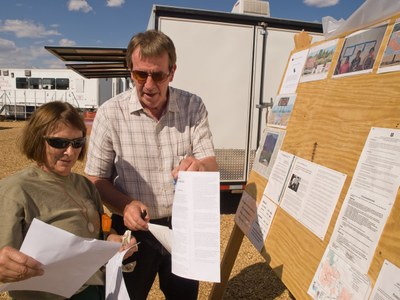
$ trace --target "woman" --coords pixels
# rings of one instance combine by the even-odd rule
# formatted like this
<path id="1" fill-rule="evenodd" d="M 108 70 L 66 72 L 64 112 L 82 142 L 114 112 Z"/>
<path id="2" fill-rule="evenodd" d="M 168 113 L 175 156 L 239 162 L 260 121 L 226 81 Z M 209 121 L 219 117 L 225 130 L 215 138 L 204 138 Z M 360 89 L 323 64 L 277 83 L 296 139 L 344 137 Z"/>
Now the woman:
<path id="1" fill-rule="evenodd" d="M 0 281 L 9 282 L 22 280 L 43 274 L 42 264 L 18 251 L 31 223 L 35 218 L 84 238 L 101 238 L 101 216 L 103 212 L 103 208 L 100 197 L 95 187 L 87 178 L 71 171 L 77 160 L 83 160 L 85 156 L 86 144 L 86 127 L 78 111 L 68 103 L 54 101 L 43 105 L 38 109 L 34 113 L 23 130 L 21 148 L 24 155 L 36 163 L 0 181 L 0 226 L 2 230 L 0 236 Z M 71 299 L 104 299 L 104 275 L 99 269 Z M 63 297 L 48 293 L 31 291 L 14 291 L 9 294 L 16 299 L 63 299 Z M 122 241 L 121 237 L 111 233 L 107 240 Z M 133 239 L 128 246 L 132 245 L 137 241 Z"/>

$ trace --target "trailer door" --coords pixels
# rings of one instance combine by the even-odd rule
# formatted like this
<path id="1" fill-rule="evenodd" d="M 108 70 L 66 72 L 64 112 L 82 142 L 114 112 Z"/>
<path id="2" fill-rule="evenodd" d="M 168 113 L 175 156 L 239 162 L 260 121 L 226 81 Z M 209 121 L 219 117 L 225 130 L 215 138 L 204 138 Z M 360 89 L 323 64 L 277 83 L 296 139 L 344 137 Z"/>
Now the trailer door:
<path id="1" fill-rule="evenodd" d="M 177 53 L 177 69 L 172 86 L 187 90 L 200 96 L 203 100 L 209 113 L 209 119 L 221 175 L 221 182 L 238 183 L 246 182 L 249 162 L 249 143 L 253 114 L 252 107 L 254 95 L 254 69 L 257 52 L 255 48 L 255 37 L 257 33 L 253 26 L 184 19 L 178 19 L 163 17 L 159 19 L 158 29 L 169 35 L 175 44 Z"/>

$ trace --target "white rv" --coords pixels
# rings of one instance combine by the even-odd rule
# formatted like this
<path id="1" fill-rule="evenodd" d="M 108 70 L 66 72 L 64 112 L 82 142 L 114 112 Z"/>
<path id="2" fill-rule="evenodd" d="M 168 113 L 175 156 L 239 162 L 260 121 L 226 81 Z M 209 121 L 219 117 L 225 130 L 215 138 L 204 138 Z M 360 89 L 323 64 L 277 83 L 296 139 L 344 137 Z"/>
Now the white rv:
<path id="1" fill-rule="evenodd" d="M 118 81 L 111 78 L 89 79 L 83 77 L 70 69 L 16 69 L 2 68 L 0 71 L 0 117 L 6 118 L 25 119 L 39 106 L 47 102 L 58 100 L 68 102 L 81 110 L 95 110 L 104 102 L 117 93 L 121 92 L 121 88 Z"/>

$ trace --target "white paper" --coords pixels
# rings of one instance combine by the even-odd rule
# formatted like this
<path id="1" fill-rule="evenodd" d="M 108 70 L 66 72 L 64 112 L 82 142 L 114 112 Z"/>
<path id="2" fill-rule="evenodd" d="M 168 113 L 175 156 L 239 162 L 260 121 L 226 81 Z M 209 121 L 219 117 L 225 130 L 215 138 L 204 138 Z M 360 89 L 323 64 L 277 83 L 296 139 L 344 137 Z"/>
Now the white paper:
<path id="1" fill-rule="evenodd" d="M 295 93 L 298 85 L 307 56 L 309 49 L 307 49 L 294 53 L 290 58 L 282 84 L 279 94 L 291 94 Z"/>
<path id="2" fill-rule="evenodd" d="M 345 174 L 336 171 L 308 161 L 302 158 L 296 157 L 293 163 L 292 169 L 289 175 L 282 199 L 281 207 L 306 227 L 323 240 L 327 231 L 328 227 L 346 178 Z"/>
<path id="3" fill-rule="evenodd" d="M 121 245 L 118 243 L 78 237 L 68 232 L 45 223 L 34 218 L 22 245 L 20 251 L 32 257 L 40 262 L 44 265 L 44 275 L 35 277 L 19 282 L 5 284 L 0 287 L 0 291 L 17 290 L 29 290 L 49 292 L 69 298 L 102 266 L 117 252 Z"/>
<path id="4" fill-rule="evenodd" d="M 249 239 L 252 244 L 260 251 L 264 245 L 264 241 L 261 232 L 258 226 L 258 230 L 254 230 L 254 224 L 256 219 L 257 213 L 257 205 L 256 200 L 249 195 L 245 190 L 243 193 L 236 212 L 235 217 L 235 222 L 241 230 Z"/>
<path id="5" fill-rule="evenodd" d="M 257 219 L 256 223 L 259 227 L 262 234 L 263 240 L 263 244 L 265 241 L 269 231 L 272 224 L 273 219 L 275 215 L 277 207 L 277 205 L 267 198 L 268 197 L 263 196 L 257 208 Z M 261 247 L 260 249 L 256 248 L 260 251 L 261 251 Z"/>
<path id="6" fill-rule="evenodd" d="M 168 228 L 170 227 L 155 224 L 149 223 L 149 230 L 164 247 L 169 253 L 171 253 L 172 245 L 172 230 Z"/>
<path id="7" fill-rule="evenodd" d="M 204 281 L 220 282 L 220 207 L 219 172 L 184 172 L 180 171 L 175 189 L 175 195 L 173 204 L 172 221 L 173 233 L 172 246 L 172 272 L 176 275 L 186 278 Z"/>
<path id="8" fill-rule="evenodd" d="M 400 299 L 400 269 L 389 261 L 385 260 L 383 264 L 380 272 L 371 295 L 370 300 L 396 300 Z"/>
<path id="9" fill-rule="evenodd" d="M 244 191 L 241 198 L 235 217 L 235 222 L 260 253 L 263 247 L 277 209 L 277 205 L 264 196 L 262 198 L 258 206 L 256 200 L 251 197 L 246 191 Z"/>
<path id="10" fill-rule="evenodd" d="M 338 299 L 355 299 L 360 300 L 367 299 L 370 292 L 371 286 L 368 276 L 365 275 L 356 268 L 349 264 L 339 256 L 328 245 L 308 290 L 308 294 L 313 297 L 313 299 L 325 300 Z"/>
<path id="11" fill-rule="evenodd" d="M 267 184 L 263 194 L 267 197 L 273 201 L 278 204 L 280 203 L 285 184 L 287 180 L 290 169 L 292 165 L 294 159 L 294 155 L 283 151 L 279 151 L 276 159 L 272 168 L 270 176 Z"/>
<path id="12" fill-rule="evenodd" d="M 360 267 L 363 272 L 367 273 L 382 231 L 397 195 L 400 181 L 400 129 L 372 128 L 360 157 L 351 183 L 345 199 L 332 235 L 333 246 L 337 252 L 340 252 L 342 257 L 346 257 L 350 262 Z"/>
<path id="13" fill-rule="evenodd" d="M 122 261 L 124 260 L 124 256 L 126 252 L 130 250 L 130 248 L 123 251 L 116 253 L 109 261 L 106 266 L 106 295 L 105 300 L 130 300 L 129 295 L 127 291 L 123 276 L 122 267 Z"/>

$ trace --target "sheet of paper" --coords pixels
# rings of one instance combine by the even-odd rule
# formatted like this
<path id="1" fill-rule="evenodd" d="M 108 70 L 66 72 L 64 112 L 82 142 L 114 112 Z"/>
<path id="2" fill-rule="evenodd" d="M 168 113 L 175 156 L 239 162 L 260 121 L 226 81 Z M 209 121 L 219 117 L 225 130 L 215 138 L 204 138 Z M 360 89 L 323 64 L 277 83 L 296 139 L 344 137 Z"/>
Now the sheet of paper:
<path id="1" fill-rule="evenodd" d="M 276 212 L 277 206 L 276 204 L 267 198 L 268 197 L 263 196 L 257 208 L 257 218 L 255 224 L 259 227 L 262 234 L 263 241 L 263 245 L 264 244 L 269 231 L 272 224 L 272 222 Z M 259 252 L 263 248 L 257 248 Z"/>
<path id="2" fill-rule="evenodd" d="M 382 231 L 397 195 L 400 182 L 400 129 L 372 128 L 368 136 L 367 140 L 360 157 L 352 180 L 337 220 L 331 239 L 333 246 L 337 252 L 340 252 L 342 257 L 346 257 L 352 263 L 360 267 L 363 272 L 367 273 Z"/>
<path id="3" fill-rule="evenodd" d="M 355 299 L 360 300 L 367 299 L 371 289 L 371 285 L 368 276 L 364 274 L 350 264 L 349 264 L 332 249 L 328 245 L 308 290 L 308 294 L 313 297 L 313 299 L 323 300 L 340 299 Z"/>
<path id="4" fill-rule="evenodd" d="M 177 275 L 186 278 L 204 281 L 220 282 L 220 207 L 219 172 L 184 172 L 180 171 L 175 189 L 175 195 L 173 204 L 172 221 L 173 234 L 172 245 L 172 272 Z"/>
<path id="5" fill-rule="evenodd" d="M 172 245 L 172 230 L 168 227 L 149 223 L 149 230 L 164 247 L 169 253 L 171 253 Z"/>
<path id="6" fill-rule="evenodd" d="M 306 227 L 323 240 L 327 230 L 346 178 L 345 174 L 336 171 L 308 161 L 297 156 L 293 162 L 293 166 L 289 175 L 288 179 L 282 199 L 281 207 Z"/>
<path id="7" fill-rule="evenodd" d="M 256 219 L 257 213 L 257 205 L 256 200 L 249 195 L 246 191 L 243 191 L 235 216 L 235 222 L 239 227 L 243 233 L 247 236 L 256 249 L 261 249 L 264 245 L 262 234 L 261 230 L 254 230 L 254 224 Z"/>
<path id="8" fill-rule="evenodd" d="M 246 191 L 244 191 L 241 198 L 235 217 L 235 222 L 259 252 L 264 248 L 264 244 L 277 209 L 277 205 L 270 200 L 263 196 L 259 204 L 257 206 L 256 200 L 251 197 Z"/>
<path id="9" fill-rule="evenodd" d="M 24 253 L 36 259 L 44 265 L 44 275 L 18 282 L 5 284 L 0 287 L 0 291 L 13 290 L 31 290 L 49 292 L 69 298 L 102 266 L 116 253 L 121 245 L 117 243 L 78 237 L 68 232 L 45 223 L 37 219 L 34 219 L 28 231 L 20 250 Z"/>
<path id="10" fill-rule="evenodd" d="M 309 49 L 307 49 L 294 53 L 290 58 L 282 84 L 279 94 L 291 94 L 295 93 L 298 85 L 307 56 Z"/>
<path id="11" fill-rule="evenodd" d="M 400 269 L 389 261 L 385 260 L 383 264 L 380 272 L 371 295 L 370 300 L 396 300 L 400 299 Z"/>
<path id="12" fill-rule="evenodd" d="M 106 266 L 106 295 L 105 299 L 110 300 L 130 300 L 129 295 L 127 291 L 123 276 L 122 267 L 122 261 L 124 260 L 124 256 L 129 249 L 116 253 L 109 261 Z"/>
<path id="13" fill-rule="evenodd" d="M 282 194 L 284 190 L 285 184 L 287 180 L 290 169 L 292 165 L 294 159 L 294 155 L 283 151 L 279 151 L 276 159 L 272 168 L 270 176 L 263 194 L 270 199 L 276 203 L 279 204 L 281 200 Z"/>

